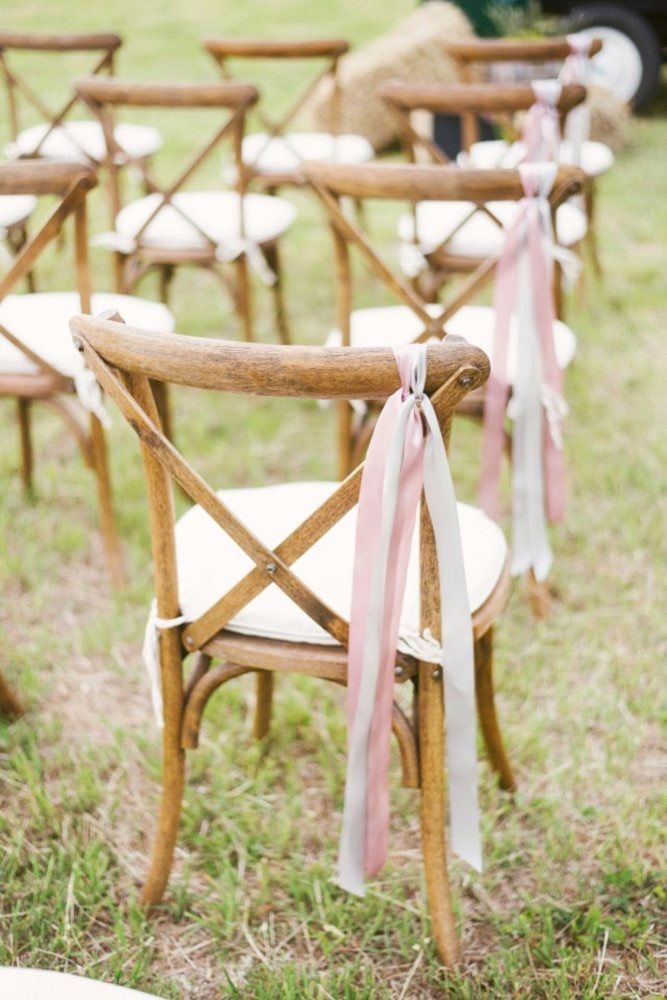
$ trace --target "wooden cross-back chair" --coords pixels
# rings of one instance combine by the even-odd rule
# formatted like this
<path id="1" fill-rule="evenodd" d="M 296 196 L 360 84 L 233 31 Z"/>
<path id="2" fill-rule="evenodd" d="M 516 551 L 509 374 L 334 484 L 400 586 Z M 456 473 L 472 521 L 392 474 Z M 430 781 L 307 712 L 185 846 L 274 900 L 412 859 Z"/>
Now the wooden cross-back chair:
<path id="1" fill-rule="evenodd" d="M 393 82 L 384 86 L 380 92 L 385 103 L 395 117 L 407 157 L 411 161 L 429 161 L 442 164 L 452 164 L 446 154 L 426 131 L 414 121 L 417 115 L 449 115 L 460 119 L 463 151 L 468 154 L 479 138 L 479 126 L 481 118 L 492 118 L 512 127 L 514 115 L 528 110 L 535 103 L 535 93 L 530 84 L 506 85 L 487 84 L 451 85 L 421 85 Z M 419 243 L 423 241 L 429 261 L 429 270 L 422 280 L 432 295 L 452 273 L 474 270 L 481 262 L 480 244 L 488 250 L 489 222 L 506 223 L 512 206 L 476 204 L 468 214 L 468 223 L 463 206 L 451 202 L 437 206 L 424 203 L 415 207 L 414 229 Z M 563 204 L 556 217 L 555 235 L 567 249 L 577 247 L 586 234 L 586 221 L 582 212 L 573 204 Z M 587 90 L 581 85 L 566 85 L 562 90 L 557 107 L 562 119 L 585 100 Z M 556 287 L 556 302 L 558 315 L 562 314 L 562 291 L 560 280 Z M 499 251 L 502 238 L 501 230 L 497 229 L 496 237 Z M 462 157 L 460 163 L 468 165 L 467 160 Z"/>
<path id="2" fill-rule="evenodd" d="M 255 338 L 248 267 L 269 275 L 273 294 L 276 325 L 281 341 L 289 341 L 283 298 L 277 242 L 294 220 L 294 208 L 283 199 L 246 192 L 241 165 L 241 150 L 246 112 L 258 101 L 256 88 L 242 83 L 148 83 L 90 77 L 75 81 L 75 89 L 94 113 L 103 128 L 106 145 L 105 163 L 110 173 L 114 232 L 107 235 L 107 243 L 115 255 L 117 288 L 129 291 L 150 268 L 160 270 L 162 300 L 167 302 L 169 285 L 175 268 L 184 265 L 204 267 L 219 278 L 230 292 L 247 341 Z M 114 117 L 120 107 L 221 111 L 221 119 L 208 139 L 192 151 L 174 179 L 167 184 L 158 183 L 152 171 L 146 172 L 150 195 L 124 204 L 117 170 Z M 236 169 L 236 190 L 185 190 L 195 174 L 223 142 L 231 143 Z M 236 279 L 230 282 L 225 269 L 227 263 L 234 265 Z"/>
<path id="3" fill-rule="evenodd" d="M 340 201 L 348 197 L 401 203 L 409 208 L 424 202 L 455 202 L 476 205 L 512 205 L 525 195 L 518 171 L 504 170 L 486 171 L 444 166 L 386 164 L 355 167 L 318 163 L 304 165 L 304 172 L 322 201 L 330 223 L 336 262 L 337 316 L 336 336 L 344 346 L 365 347 L 429 341 L 453 334 L 462 335 L 492 356 L 495 320 L 492 306 L 468 304 L 493 281 L 497 262 L 495 249 L 476 265 L 444 303 L 437 303 L 401 273 L 400 267 L 386 261 L 363 230 L 342 211 Z M 362 459 L 377 416 L 377 407 L 352 408 L 346 401 L 339 404 L 339 468 L 342 476 Z M 351 262 L 351 248 L 355 248 L 373 274 L 400 305 L 355 309 Z M 560 167 L 550 197 L 552 212 L 581 187 L 583 172 L 571 167 Z M 555 332 L 558 353 L 564 364 L 572 358 L 576 339 L 568 326 L 558 320 Z M 469 415 L 482 416 L 482 394 L 473 393 L 460 404 Z M 489 220 L 494 229 L 499 223 Z"/>
<path id="4" fill-rule="evenodd" d="M 147 484 L 152 539 L 161 685 L 164 712 L 162 796 L 152 859 L 141 897 L 145 905 L 160 901 L 170 872 L 183 794 L 185 751 L 197 746 L 203 710 L 212 693 L 232 678 L 254 671 L 258 677 L 254 735 L 261 739 L 269 728 L 274 673 L 305 674 L 345 685 L 355 508 L 359 498 L 361 466 L 341 483 L 301 483 L 216 493 L 163 434 L 148 379 L 223 392 L 318 399 L 387 398 L 399 385 L 394 357 L 390 349 L 306 348 L 238 344 L 178 336 L 170 338 L 124 325 L 118 317 L 76 317 L 70 325 L 89 365 L 140 438 Z M 392 728 L 399 744 L 404 786 L 421 788 L 422 844 L 434 934 L 440 956 L 451 965 L 459 955 L 449 893 L 444 834 L 443 694 L 441 673 L 430 664 L 396 652 L 396 685 L 411 681 L 418 709 L 412 722 L 395 703 Z M 476 651 L 477 697 L 482 733 L 503 789 L 515 784 L 502 744 L 494 707 L 492 676 L 492 626 L 507 598 L 507 550 L 501 530 L 477 510 L 459 504 L 466 574 L 475 562 L 485 582 L 480 591 L 469 583 Z M 447 441 L 454 406 L 488 377 L 488 361 L 483 352 L 458 339 L 428 347 L 427 388 Z M 421 616 L 416 626 L 439 636 L 434 545 L 427 513 L 422 504 L 420 541 L 421 567 L 416 570 L 413 595 Z M 196 504 L 175 524 L 171 481 L 177 482 Z M 188 681 L 183 680 L 183 660 L 196 652 Z M 207 594 L 192 595 L 204 580 Z"/>
<path id="5" fill-rule="evenodd" d="M 512 64 L 524 65 L 535 76 L 544 66 L 548 72 L 555 64 L 562 63 L 571 53 L 570 43 L 565 36 L 540 39 L 507 38 L 499 39 L 476 39 L 468 41 L 445 43 L 445 49 L 455 65 L 458 78 L 465 85 L 479 80 L 480 74 L 488 78 L 494 67 Z M 613 167 L 614 157 L 612 152 L 604 143 L 589 140 L 583 143 L 577 164 L 588 176 L 583 190 L 584 202 L 588 221 L 587 240 L 596 273 L 601 273 L 595 226 L 596 179 Z M 494 166 L 493 158 L 505 155 L 501 144 L 486 148 L 488 143 L 478 143 L 476 153 L 486 166 Z M 568 163 L 573 163 L 573 153 L 568 144 L 561 144 L 561 161 Z M 603 49 L 602 39 L 595 39 L 591 42 L 590 55 L 595 56 Z M 468 147 L 477 141 L 471 122 Z"/>
<path id="6" fill-rule="evenodd" d="M 43 158 L 78 160 L 88 164 L 99 165 L 104 157 L 104 138 L 98 122 L 90 120 L 72 120 L 72 113 L 82 108 L 79 96 L 72 89 L 62 104 L 54 109 L 35 87 L 35 72 L 20 71 L 17 64 L 18 53 L 30 53 L 49 56 L 65 69 L 65 57 L 77 54 L 95 59 L 89 73 L 113 75 L 115 56 L 122 43 L 121 37 L 113 33 L 60 34 L 26 33 L 3 31 L 0 35 L 0 64 L 6 89 L 11 133 L 10 154 L 12 158 Z M 151 157 L 162 146 L 159 132 L 151 125 L 121 125 L 117 133 L 117 167 L 132 163 L 144 172 Z M 22 111 L 30 111 L 30 117 L 38 116 L 38 123 L 23 127 Z"/>
<path id="7" fill-rule="evenodd" d="M 366 162 L 374 157 L 373 148 L 365 137 L 340 133 L 340 100 L 338 66 L 340 58 L 348 52 L 349 46 L 344 39 L 276 40 L 216 37 L 204 38 L 203 45 L 228 80 L 233 78 L 229 63 L 233 60 L 322 61 L 324 65 L 279 117 L 271 117 L 265 110 L 264 91 L 256 113 L 261 124 L 266 131 L 247 135 L 244 140 L 243 151 L 244 168 L 250 180 L 267 190 L 275 190 L 284 185 L 300 185 L 304 181 L 298 167 L 303 160 L 326 159 L 353 163 Z M 325 81 L 330 84 L 329 132 L 294 131 L 290 129 L 307 99 L 320 84 Z"/>

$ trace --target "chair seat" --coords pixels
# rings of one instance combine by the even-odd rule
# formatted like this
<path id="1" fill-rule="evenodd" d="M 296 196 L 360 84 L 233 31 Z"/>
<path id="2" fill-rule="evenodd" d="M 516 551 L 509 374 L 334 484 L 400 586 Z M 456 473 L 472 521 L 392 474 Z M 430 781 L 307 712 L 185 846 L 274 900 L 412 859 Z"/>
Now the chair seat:
<path id="1" fill-rule="evenodd" d="M 395 305 L 354 310 L 351 314 L 350 335 L 351 345 L 357 347 L 397 346 L 410 343 L 422 333 L 423 325 L 412 309 L 404 305 Z M 481 305 L 465 305 L 446 322 L 447 333 L 465 338 L 468 342 L 484 351 L 492 359 L 495 331 L 495 313 L 493 307 Z M 577 346 L 577 339 L 572 329 L 559 319 L 554 322 L 554 340 L 557 361 L 561 369 L 566 368 L 574 358 Z M 508 350 L 508 376 L 511 384 L 514 380 L 516 371 L 516 319 L 513 317 Z M 439 305 L 429 304 L 426 308 L 431 315 L 437 316 L 440 311 Z M 340 334 L 336 330 L 328 342 L 340 342 Z"/>
<path id="2" fill-rule="evenodd" d="M 40 969 L 16 968 L 0 967 L 0 996 L 5 1000 L 157 1000 L 155 995 L 111 984 L 98 982 L 90 979 L 69 974 Z"/>
<path id="3" fill-rule="evenodd" d="M 235 192 L 198 191 L 177 193 L 172 200 L 230 259 L 241 254 L 243 247 L 240 236 L 240 196 Z M 246 238 L 257 244 L 270 243 L 283 234 L 293 222 L 296 214 L 294 206 L 284 198 L 253 193 L 243 196 L 243 209 Z M 140 236 L 140 246 L 158 249 L 189 250 L 203 250 L 209 245 L 197 228 L 170 205 L 165 205 Z M 159 203 L 161 195 L 155 193 L 125 205 L 116 218 L 116 233 L 123 239 L 133 239 Z"/>
<path id="4" fill-rule="evenodd" d="M 103 130 L 100 124 L 94 121 L 71 121 L 55 128 L 47 135 L 37 155 L 43 158 L 77 160 L 85 161 L 89 158 L 99 163 L 106 157 L 106 148 Z M 130 160 L 140 160 L 156 153 L 162 147 L 162 138 L 159 131 L 151 126 L 120 122 L 114 129 L 115 140 Z M 7 152 L 10 158 L 27 157 L 31 156 L 48 130 L 48 124 L 42 123 L 23 130 L 8 147 Z"/>
<path id="5" fill-rule="evenodd" d="M 187 620 L 195 619 L 252 569 L 254 564 L 199 506 L 194 506 L 179 519 L 175 529 L 181 610 Z M 312 512 L 336 489 L 338 484 L 330 482 L 303 482 L 264 487 L 221 491 L 218 495 L 266 545 L 275 546 Z M 338 614 L 349 620 L 357 512 L 356 507 L 292 566 L 296 575 Z M 335 640 L 290 600 L 274 583 L 245 607 L 226 627 L 228 631 L 277 640 L 335 646 Z M 501 578 L 507 555 L 507 546 L 502 530 L 477 508 L 459 503 L 459 519 L 462 533 L 466 578 L 472 611 L 482 606 Z M 409 636 L 419 632 L 419 546 L 416 530 L 411 556 L 405 602 L 401 619 L 401 636 Z"/>
<path id="6" fill-rule="evenodd" d="M 50 292 L 29 294 L 11 294 L 0 302 L 0 321 L 11 333 L 63 375 L 72 378 L 80 374 L 84 367 L 82 356 L 74 346 L 68 326 L 71 317 L 81 312 L 79 296 L 74 292 Z M 138 298 L 110 293 L 98 293 L 92 295 L 91 308 L 93 315 L 108 309 L 116 309 L 127 323 L 141 328 L 171 333 L 174 329 L 174 320 L 167 306 Z M 33 374 L 36 365 L 0 334 L 0 374 Z"/>
<path id="7" fill-rule="evenodd" d="M 467 157 L 461 155 L 461 163 L 466 162 L 474 168 L 485 169 L 493 169 L 499 167 L 513 168 L 520 162 L 525 154 L 526 148 L 524 142 L 516 142 L 511 144 L 504 140 L 489 140 L 477 142 L 473 144 Z M 613 167 L 615 160 L 612 150 L 605 144 L 597 141 L 587 140 L 582 145 L 580 166 L 590 177 L 597 177 L 607 172 Z M 560 162 L 564 164 L 572 164 L 572 148 L 570 142 L 564 140 L 560 147 Z"/>
<path id="8" fill-rule="evenodd" d="M 7 230 L 17 225 L 26 221 L 35 209 L 37 205 L 37 198 L 31 195 L 2 195 L 0 198 L 0 230 Z"/>
<path id="9" fill-rule="evenodd" d="M 374 149 L 365 137 L 353 134 L 342 134 L 335 136 L 329 133 L 315 132 L 288 132 L 286 137 L 278 136 L 268 139 L 267 133 L 253 133 L 244 137 L 242 155 L 245 163 L 253 166 L 256 171 L 270 173 L 284 173 L 297 168 L 303 160 L 327 160 L 347 164 L 363 164 L 374 158 Z"/>
<path id="10" fill-rule="evenodd" d="M 494 257 L 501 253 L 505 238 L 505 230 L 481 210 L 474 211 L 475 206 L 472 202 L 452 201 L 419 202 L 416 206 L 416 225 L 418 246 L 422 253 L 432 253 L 441 246 L 448 236 L 454 234 L 446 245 L 446 251 L 457 256 L 476 258 Z M 567 248 L 580 243 L 587 231 L 587 224 L 584 212 L 567 202 L 557 209 L 556 222 L 558 242 Z M 511 224 L 516 212 L 516 205 L 511 202 L 488 202 L 488 208 L 504 226 Z M 399 237 L 408 244 L 414 240 L 415 221 L 412 215 L 404 214 L 399 221 Z"/>

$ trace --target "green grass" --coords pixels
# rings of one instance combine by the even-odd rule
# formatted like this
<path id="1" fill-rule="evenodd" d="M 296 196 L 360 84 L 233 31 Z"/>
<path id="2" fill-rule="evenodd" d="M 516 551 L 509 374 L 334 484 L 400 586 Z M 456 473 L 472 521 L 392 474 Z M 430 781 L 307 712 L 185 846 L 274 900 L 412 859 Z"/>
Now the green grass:
<path id="1" fill-rule="evenodd" d="M 665 722 L 664 521 L 665 252 L 667 201 L 662 163 L 667 135 L 664 98 L 651 116 L 632 122 L 628 144 L 600 191 L 600 229 L 606 276 L 601 287 L 589 276 L 586 300 L 571 303 L 569 317 L 580 338 L 579 357 L 568 375 L 570 503 L 565 526 L 554 532 L 556 602 L 551 617 L 536 623 L 518 587 L 498 628 L 497 674 L 502 715 L 521 789 L 514 804 L 498 793 L 485 765 L 481 769 L 486 872 L 480 877 L 452 863 L 466 961 L 459 974 L 439 969 L 430 939 L 419 860 L 416 793 L 400 790 L 393 769 L 391 861 L 363 902 L 343 896 L 330 882 L 342 805 L 345 737 L 341 693 L 301 678 L 280 682 L 273 731 L 263 745 L 253 744 L 247 730 L 253 690 L 247 677 L 222 690 L 209 706 L 200 750 L 189 755 L 189 783 L 174 876 L 163 908 L 148 921 L 134 904 L 148 850 L 159 779 L 159 752 L 139 650 L 151 585 L 142 477 L 135 439 L 115 413 L 111 438 L 114 482 L 131 583 L 121 595 L 111 595 L 101 565 L 92 482 L 54 416 L 44 411 L 37 420 L 38 496 L 28 504 L 21 494 L 12 405 L 2 402 L 0 469 L 0 666 L 29 704 L 31 713 L 13 726 L 0 722 L 0 962 L 75 971 L 175 998 L 311 998 L 644 997 L 664 995 L 665 913 L 661 727 Z M 412 7 L 406 0 L 309 4 L 302 0 L 237 5 L 115 1 L 110 12 L 78 5 L 76 28 L 118 28 L 129 40 L 119 65 L 129 76 L 214 79 L 214 70 L 197 48 L 203 33 L 343 34 L 361 43 Z M 224 486 L 334 475 L 334 415 L 311 404 L 217 398 L 180 391 L 175 397 L 179 445 L 209 479 Z M 285 243 L 288 302 L 296 341 L 321 343 L 333 317 L 333 272 L 328 238 L 317 207 L 301 193 L 298 222 Z M 173 302 L 182 332 L 238 336 L 230 307 L 209 277 L 186 271 L 175 281 Z M 475 497 L 480 430 L 461 421 L 454 430 L 452 457 L 460 496 Z M 74 28 L 70 4 L 25 2 L 11 17 L 15 28 Z M 166 123 L 166 170 L 199 134 L 196 124 Z M 396 214 L 379 210 L 370 218 L 375 233 L 391 246 Z M 42 287 L 57 287 L 63 258 L 39 268 Z M 265 292 L 258 288 L 260 335 L 272 337 Z M 108 260 L 99 249 L 92 254 L 98 287 L 109 280 Z M 377 287 L 367 280 L 359 290 L 359 302 L 377 301 Z M 93 227 L 105 225 L 101 195 L 94 195 Z M 289 74 L 279 97 L 287 98 L 300 77 Z M 152 278 L 141 292 L 154 295 Z"/>

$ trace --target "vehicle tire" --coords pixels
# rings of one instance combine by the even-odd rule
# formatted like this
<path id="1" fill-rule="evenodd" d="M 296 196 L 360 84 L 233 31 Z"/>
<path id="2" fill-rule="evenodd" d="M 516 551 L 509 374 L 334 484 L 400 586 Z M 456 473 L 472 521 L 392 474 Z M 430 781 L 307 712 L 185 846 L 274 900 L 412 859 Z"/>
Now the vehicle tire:
<path id="1" fill-rule="evenodd" d="M 601 38 L 605 44 L 603 50 L 594 61 L 593 81 L 605 86 L 620 98 L 632 104 L 635 109 L 641 109 L 654 97 L 658 87 L 661 64 L 661 46 L 656 33 L 648 21 L 640 15 L 628 10 L 626 4 L 580 4 L 571 11 L 570 23 L 573 30 L 586 32 Z"/>

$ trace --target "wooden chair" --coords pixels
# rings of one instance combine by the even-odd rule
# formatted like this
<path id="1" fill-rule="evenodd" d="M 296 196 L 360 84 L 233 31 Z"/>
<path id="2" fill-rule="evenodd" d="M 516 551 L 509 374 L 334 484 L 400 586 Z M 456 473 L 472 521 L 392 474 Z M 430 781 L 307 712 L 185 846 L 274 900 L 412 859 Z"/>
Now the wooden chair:
<path id="1" fill-rule="evenodd" d="M 44 158 L 77 161 L 98 166 L 105 157 L 104 136 L 98 123 L 90 120 L 71 120 L 70 115 L 81 106 L 78 96 L 72 92 L 64 103 L 54 111 L 34 87 L 36 73 L 18 70 L 17 62 L 20 53 L 54 57 L 65 71 L 67 56 L 75 54 L 96 56 L 90 72 L 94 74 L 113 74 L 115 56 L 122 42 L 118 35 L 111 33 L 79 34 L 49 34 L 2 31 L 0 35 L 0 63 L 5 85 L 8 104 L 11 141 L 8 151 L 10 158 Z M 149 125 L 121 124 L 116 131 L 117 153 L 117 168 L 130 164 L 145 172 L 151 157 L 161 148 L 162 140 L 158 130 Z M 38 116 L 38 124 L 22 127 L 22 108 Z"/>
<path id="2" fill-rule="evenodd" d="M 514 64 L 525 67 L 531 75 L 547 73 L 554 76 L 558 73 L 554 64 L 561 64 L 570 56 L 572 49 L 567 36 L 544 39 L 505 38 L 501 39 L 476 39 L 466 42 L 447 43 L 445 49 L 455 64 L 459 80 L 467 85 L 479 78 L 480 72 L 488 79 L 493 70 Z M 577 159 L 570 144 L 565 140 L 561 145 L 561 162 L 573 163 L 583 169 L 588 178 L 583 191 L 584 204 L 588 221 L 587 240 L 595 270 L 599 275 L 601 271 L 595 228 L 596 180 L 609 171 L 614 163 L 614 154 L 603 142 L 589 140 L 583 143 Z M 479 143 L 473 151 L 480 166 L 492 167 L 499 165 L 498 159 L 507 153 L 502 144 L 490 145 Z M 590 56 L 598 54 L 604 45 L 601 39 L 594 39 L 591 45 Z M 468 147 L 477 142 L 470 134 Z"/>
<path id="3" fill-rule="evenodd" d="M 483 84 L 453 85 L 415 85 L 393 82 L 382 87 L 381 96 L 397 120 L 407 158 L 412 162 L 426 159 L 431 162 L 452 165 L 450 161 L 426 130 L 416 127 L 416 116 L 441 114 L 460 118 L 464 154 L 470 154 L 477 144 L 481 119 L 492 119 L 512 129 L 515 115 L 531 108 L 535 101 L 535 92 L 530 84 L 509 85 Z M 414 234 L 406 221 L 403 226 L 403 236 L 417 241 L 431 263 L 427 280 L 432 294 L 453 272 L 474 270 L 489 251 L 490 220 L 494 217 L 504 224 L 513 210 L 511 204 L 481 205 L 473 208 L 451 201 L 435 205 L 425 202 L 415 207 Z M 569 249 L 575 249 L 585 237 L 587 228 L 585 216 L 577 206 L 565 203 L 561 205 L 555 217 L 556 236 L 561 245 Z M 562 119 L 585 100 L 586 90 L 583 86 L 570 85 L 563 87 L 557 107 Z M 562 290 L 559 282 L 557 289 L 557 314 L 562 315 Z M 498 253 L 502 244 L 502 230 L 496 226 L 495 234 Z M 479 165 L 462 154 L 459 163 L 472 166 Z M 509 162 L 490 165 L 490 169 L 517 165 Z"/>
<path id="4" fill-rule="evenodd" d="M 67 320 L 80 310 L 122 308 L 138 323 L 152 325 L 168 333 L 173 329 L 172 317 L 163 305 L 123 296 L 91 293 L 87 251 L 86 195 L 97 183 L 95 172 L 85 165 L 44 160 L 26 161 L 0 165 L 0 196 L 54 196 L 59 200 L 37 232 L 26 243 L 0 281 L 0 396 L 16 399 L 22 459 L 22 478 L 25 491 L 32 491 L 33 453 L 31 434 L 31 412 L 36 403 L 48 405 L 60 415 L 80 447 L 84 460 L 96 477 L 105 554 L 112 582 L 120 584 L 123 578 L 121 553 L 113 512 L 103 422 L 106 416 L 96 383 L 73 348 Z M 75 269 L 74 290 L 25 294 L 11 294 L 46 249 L 59 237 L 69 217 L 73 218 Z"/>
<path id="5" fill-rule="evenodd" d="M 362 348 L 441 339 L 449 334 L 461 335 L 492 356 L 495 318 L 492 306 L 468 304 L 494 279 L 498 253 L 494 241 L 499 224 L 493 217 L 487 221 L 491 238 L 488 253 L 443 305 L 436 302 L 406 279 L 397 265 L 387 263 L 364 232 L 341 210 L 340 201 L 347 197 L 403 203 L 413 207 L 422 203 L 486 205 L 495 212 L 498 205 L 510 206 L 524 195 L 517 170 L 476 171 L 444 166 L 384 164 L 349 167 L 332 164 L 306 164 L 303 171 L 322 201 L 330 223 L 336 260 L 337 316 L 336 340 L 344 346 Z M 362 459 L 377 416 L 376 406 L 353 407 L 343 401 L 339 405 L 339 470 L 342 477 Z M 354 247 L 397 305 L 355 309 L 350 250 Z M 553 212 L 582 185 L 583 173 L 574 167 L 560 167 L 550 199 Z M 563 369 L 572 359 L 576 349 L 575 332 L 558 320 L 554 331 L 558 361 Z M 467 414 L 480 418 L 484 409 L 481 391 L 469 395 L 460 405 Z M 436 258 L 441 248 L 435 246 L 433 253 Z"/>
<path id="6" fill-rule="evenodd" d="M 140 437 L 147 484 L 152 538 L 157 619 L 152 613 L 148 629 L 159 622 L 159 665 L 164 712 L 162 796 L 151 865 L 140 897 L 146 906 L 159 902 L 165 890 L 177 836 L 184 782 L 185 751 L 197 747 L 203 710 L 210 696 L 229 679 L 251 672 L 258 674 L 254 736 L 261 739 L 269 729 L 274 673 L 300 673 L 345 685 L 355 512 L 363 468 L 356 469 L 343 483 L 301 483 L 216 493 L 163 435 L 147 377 L 209 390 L 287 397 L 384 399 L 400 385 L 392 352 L 386 348 L 363 350 L 243 345 L 135 330 L 114 319 L 78 317 L 70 325 L 100 383 Z M 445 826 L 442 677 L 433 665 L 397 652 L 395 674 L 397 685 L 412 681 L 418 711 L 412 723 L 395 703 L 392 728 L 399 744 L 404 786 L 422 788 L 422 845 L 434 935 L 440 958 L 453 965 L 459 954 L 448 885 L 444 830 Z M 512 790 L 515 781 L 502 745 L 494 706 L 492 676 L 492 627 L 508 595 L 506 545 L 501 530 L 475 508 L 459 505 L 476 648 L 477 699 L 482 733 L 502 787 Z M 455 339 L 429 347 L 427 389 L 447 439 L 454 406 L 488 376 L 488 361 L 480 350 Z M 435 584 L 433 540 L 426 512 L 422 504 L 421 570 L 416 546 L 412 585 L 416 629 L 429 628 L 438 636 L 439 607 Z M 192 498 L 196 505 L 175 523 L 171 479 Z M 188 681 L 183 680 L 183 660 L 196 653 Z"/>
<path id="7" fill-rule="evenodd" d="M 97 117 L 103 129 L 106 143 L 105 163 L 111 179 L 112 211 L 115 222 L 106 244 L 115 252 L 117 289 L 127 291 L 151 268 L 159 268 L 163 301 L 167 302 L 169 286 L 175 267 L 186 265 L 203 267 L 221 279 L 231 293 L 247 341 L 255 338 L 248 267 L 260 272 L 272 286 L 276 326 L 281 340 L 288 343 L 289 333 L 283 300 L 278 241 L 294 220 L 294 207 L 284 199 L 246 192 L 240 157 L 245 115 L 257 100 L 256 88 L 243 84 L 140 83 L 92 76 L 75 81 L 75 90 Z M 158 183 L 150 171 L 147 176 L 151 194 L 123 205 L 116 163 L 116 144 L 113 121 L 119 107 L 175 109 L 213 109 L 221 111 L 221 121 L 209 139 L 192 154 L 175 179 L 165 186 Z M 236 190 L 184 190 L 195 173 L 224 140 L 231 141 L 237 167 Z M 231 284 L 222 265 L 233 263 L 237 279 Z"/>
<path id="8" fill-rule="evenodd" d="M 242 160 L 249 179 L 265 189 L 273 191 L 284 185 L 299 185 L 304 182 L 299 167 L 302 161 L 323 159 L 346 163 L 364 163 L 374 157 L 373 147 L 364 136 L 340 133 L 338 63 L 350 46 L 343 39 L 315 39 L 304 41 L 278 41 L 258 39 L 210 37 L 203 40 L 204 49 L 213 57 L 225 78 L 232 79 L 229 63 L 232 59 L 291 61 L 324 61 L 324 67 L 280 116 L 273 118 L 265 113 L 262 102 L 256 112 L 265 131 L 247 135 L 244 140 Z M 308 97 L 323 80 L 329 81 L 331 90 L 330 107 L 330 126 L 328 132 L 292 131 L 291 126 Z"/>

